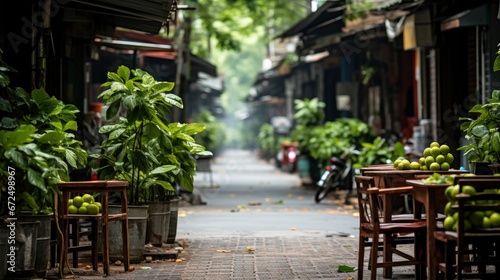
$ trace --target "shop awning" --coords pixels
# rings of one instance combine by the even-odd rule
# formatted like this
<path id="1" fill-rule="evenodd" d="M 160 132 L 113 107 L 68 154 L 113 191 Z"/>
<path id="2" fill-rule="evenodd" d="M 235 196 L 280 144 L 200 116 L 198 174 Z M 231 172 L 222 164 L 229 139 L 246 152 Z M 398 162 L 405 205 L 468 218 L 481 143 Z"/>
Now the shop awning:
<path id="1" fill-rule="evenodd" d="M 162 26 L 168 23 L 171 18 L 172 13 L 175 13 L 177 6 L 173 0 L 144 0 L 140 1 L 132 0 L 94 0 L 90 1 L 86 0 L 71 0 L 64 4 L 59 4 L 59 7 L 65 9 L 74 9 L 77 14 L 82 13 L 92 14 L 97 23 L 147 32 L 153 34 L 158 34 Z"/>
<path id="2" fill-rule="evenodd" d="M 465 27 L 478 26 L 488 25 L 489 19 L 489 12 L 488 5 L 483 5 L 473 9 L 466 10 L 451 17 L 446 19 L 441 22 L 441 31 L 443 31 L 461 27 Z"/>
<path id="3" fill-rule="evenodd" d="M 343 17 L 345 6 L 340 4 L 340 1 L 329 1 L 324 4 L 316 11 L 297 23 L 286 31 L 276 37 L 281 39 L 288 38 L 300 35 L 301 36 L 312 36 L 322 32 L 325 33 L 331 33 L 336 29 L 340 30 L 343 25 Z"/>

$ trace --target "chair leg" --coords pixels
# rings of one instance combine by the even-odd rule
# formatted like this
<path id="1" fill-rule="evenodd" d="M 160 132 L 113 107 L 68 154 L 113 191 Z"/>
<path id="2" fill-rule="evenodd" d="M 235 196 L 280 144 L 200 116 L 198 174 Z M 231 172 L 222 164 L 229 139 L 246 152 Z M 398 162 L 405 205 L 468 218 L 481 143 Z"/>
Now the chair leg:
<path id="1" fill-rule="evenodd" d="M 449 240 L 445 245 L 446 250 L 445 255 L 445 267 L 446 265 L 445 272 L 445 276 L 446 280 L 455 279 L 455 271 L 453 267 L 455 263 L 456 253 L 456 242 L 453 242 Z"/>
<path id="2" fill-rule="evenodd" d="M 371 256 L 371 261 L 370 259 L 371 265 L 371 280 L 377 280 L 377 265 L 379 240 L 379 236 L 376 234 L 374 234 L 372 239 Z"/>
<path id="3" fill-rule="evenodd" d="M 365 237 L 364 237 L 360 235 L 359 239 L 358 258 L 358 279 L 363 279 L 364 261 L 365 245 Z"/>
<path id="4" fill-rule="evenodd" d="M 426 264 L 426 249 L 425 251 L 426 245 L 425 234 L 421 232 L 417 232 L 416 234 L 415 232 L 414 243 L 414 255 L 417 259 L 422 261 L 422 262 L 416 265 L 415 268 L 416 275 L 416 279 L 427 279 L 426 267 L 425 262 Z"/>

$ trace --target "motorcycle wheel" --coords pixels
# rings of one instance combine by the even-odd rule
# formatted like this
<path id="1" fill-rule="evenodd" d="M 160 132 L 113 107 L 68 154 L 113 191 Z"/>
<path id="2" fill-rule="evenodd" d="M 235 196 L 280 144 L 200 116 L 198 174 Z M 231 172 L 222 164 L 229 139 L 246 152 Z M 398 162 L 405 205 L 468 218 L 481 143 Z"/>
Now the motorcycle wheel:
<path id="1" fill-rule="evenodd" d="M 293 172 L 294 174 L 296 170 L 294 169 L 296 169 L 295 166 L 296 166 L 294 162 L 289 162 L 288 165 L 288 172 L 292 174 Z"/>
<path id="2" fill-rule="evenodd" d="M 339 175 L 337 171 L 332 171 L 329 175 L 329 176 L 325 181 L 323 185 L 324 186 L 319 187 L 315 195 L 315 202 L 318 203 L 320 202 L 334 189 L 332 185 L 333 185 L 338 176 Z"/>

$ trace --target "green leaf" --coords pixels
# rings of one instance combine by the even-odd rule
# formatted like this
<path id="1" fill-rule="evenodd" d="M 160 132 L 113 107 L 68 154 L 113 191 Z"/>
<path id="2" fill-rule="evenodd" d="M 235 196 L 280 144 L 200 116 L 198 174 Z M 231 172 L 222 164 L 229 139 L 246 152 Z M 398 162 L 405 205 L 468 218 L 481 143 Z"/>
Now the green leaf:
<path id="1" fill-rule="evenodd" d="M 149 174 L 163 174 L 168 172 L 177 168 L 175 165 L 164 165 L 160 166 L 151 171 Z"/>
<path id="2" fill-rule="evenodd" d="M 175 83 L 171 82 L 158 82 L 152 87 L 153 93 L 155 93 L 170 92 L 174 87 Z"/>
<path id="3" fill-rule="evenodd" d="M 13 131 L 9 131 L 1 130 L 0 133 L 0 142 L 5 149 L 9 149 L 6 147 L 13 147 L 18 146 L 22 144 L 29 143 L 33 141 L 33 135 L 36 130 L 35 126 L 29 125 L 22 125 L 18 127 Z"/>
<path id="4" fill-rule="evenodd" d="M 122 81 L 121 77 L 117 74 L 113 72 L 108 72 L 107 76 L 108 78 L 109 79 L 116 82 L 122 82 Z"/>
<path id="5" fill-rule="evenodd" d="M 35 198 L 30 194 L 28 192 L 24 191 L 21 195 L 23 199 L 29 206 L 32 209 L 36 212 L 38 212 L 40 208 L 37 203 Z"/>
<path id="6" fill-rule="evenodd" d="M 497 54 L 497 55 L 494 62 L 493 69 L 494 72 L 500 71 L 500 54 Z"/>
<path id="7" fill-rule="evenodd" d="M 1 97 L 0 98 L 0 111 L 8 112 L 12 112 L 12 107 L 9 101 Z"/>
<path id="8" fill-rule="evenodd" d="M 355 267 L 353 267 L 345 265 L 339 265 L 338 270 L 337 268 L 337 272 L 355 272 Z"/>
<path id="9" fill-rule="evenodd" d="M 58 131 L 62 131 L 63 129 L 62 122 L 59 120 L 55 120 L 57 121 L 51 121 L 50 124 L 51 127 L 56 129 Z"/>
<path id="10" fill-rule="evenodd" d="M 165 190 L 171 191 L 175 191 L 175 190 L 172 185 L 168 182 L 163 180 L 156 180 L 155 183 L 162 186 Z"/>
<path id="11" fill-rule="evenodd" d="M 44 101 L 49 99 L 50 97 L 45 91 L 44 89 L 40 88 L 38 89 L 34 89 L 31 94 L 32 96 L 32 98 L 39 107 Z"/>
<path id="12" fill-rule="evenodd" d="M 182 99 L 178 96 L 174 94 L 168 94 L 162 93 L 161 95 L 166 103 L 177 107 L 181 109 L 183 109 L 183 104 Z"/>
<path id="13" fill-rule="evenodd" d="M 28 163 L 26 157 L 25 159 L 24 154 L 14 149 L 9 149 L 11 150 L 7 150 L 4 155 L 6 158 L 11 160 L 16 166 L 20 168 L 25 169 L 28 167 Z"/>
<path id="14" fill-rule="evenodd" d="M 469 132 L 474 136 L 480 138 L 488 134 L 489 134 L 489 129 L 484 125 L 481 125 L 473 127 L 471 131 Z"/>
<path id="15" fill-rule="evenodd" d="M 120 102 L 115 102 L 111 104 L 110 104 L 106 111 L 106 118 L 107 120 L 111 120 L 114 116 L 115 117 L 118 112 L 120 108 Z"/>
<path id="16" fill-rule="evenodd" d="M 64 131 L 70 130 L 77 131 L 78 129 L 78 125 L 76 121 L 71 121 L 67 122 L 64 126 L 63 132 Z"/>
<path id="17" fill-rule="evenodd" d="M 184 133 L 188 134 L 189 135 L 193 135 L 201 132 L 205 130 L 206 126 L 204 124 L 198 123 L 189 123 L 185 128 Z"/>
<path id="18" fill-rule="evenodd" d="M 499 151 L 500 153 L 500 132 L 497 131 L 493 133 L 491 137 L 491 144 L 494 151 L 498 153 Z"/>
<path id="19" fill-rule="evenodd" d="M 136 107 L 137 103 L 136 100 L 136 96 L 134 95 L 129 95 L 124 98 L 123 103 L 124 107 L 128 110 L 132 110 Z"/>
<path id="20" fill-rule="evenodd" d="M 3 117 L 1 121 L 0 126 L 6 129 L 11 129 L 17 127 L 19 124 L 18 120 L 13 118 L 7 117 Z"/>
<path id="21" fill-rule="evenodd" d="M 65 134 L 61 132 L 56 131 L 52 131 L 46 133 L 41 137 L 38 139 L 37 140 L 38 143 L 42 143 L 55 144 L 59 143 L 63 140 L 65 139 Z"/>
<path id="22" fill-rule="evenodd" d="M 55 98 L 56 97 L 52 97 L 50 98 L 45 100 L 40 103 L 39 105 L 40 110 L 48 115 L 54 114 L 53 113 L 60 104 L 60 101 Z"/>
<path id="23" fill-rule="evenodd" d="M 109 134 L 109 138 L 108 139 L 110 140 L 118 138 L 127 130 L 124 128 L 120 128 L 122 129 L 118 129 L 113 131 Z"/>
<path id="24" fill-rule="evenodd" d="M 78 168 L 77 161 L 77 154 L 72 151 L 68 149 L 67 148 L 65 155 L 66 160 L 68 164 L 74 168 Z"/>
<path id="25" fill-rule="evenodd" d="M 130 69 L 127 67 L 123 65 L 120 65 L 117 71 L 118 74 L 125 82 L 129 80 L 130 76 Z"/>
<path id="26" fill-rule="evenodd" d="M 45 182 L 42 175 L 37 171 L 31 168 L 28 168 L 27 173 L 28 182 L 45 192 L 47 192 L 46 185 L 45 187 Z"/>

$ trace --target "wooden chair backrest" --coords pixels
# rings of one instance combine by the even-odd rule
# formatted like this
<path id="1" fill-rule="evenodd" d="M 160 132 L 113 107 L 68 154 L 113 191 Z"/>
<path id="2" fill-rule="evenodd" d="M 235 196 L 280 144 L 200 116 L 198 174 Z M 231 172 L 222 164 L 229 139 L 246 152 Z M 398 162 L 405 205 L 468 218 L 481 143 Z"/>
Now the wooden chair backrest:
<path id="1" fill-rule="evenodd" d="M 371 224 L 375 229 L 379 227 L 381 214 L 381 210 L 379 206 L 379 200 L 377 199 L 376 190 L 373 177 L 359 175 L 355 177 L 355 181 L 357 189 L 357 196 L 358 200 L 359 212 L 360 225 L 365 224 Z"/>
<path id="2" fill-rule="evenodd" d="M 483 192 L 484 190 L 491 189 L 500 189 L 500 176 L 482 176 L 476 175 L 478 176 L 459 176 L 455 177 L 455 184 L 458 184 L 460 187 L 460 192 L 462 191 L 462 187 L 467 185 L 472 186 L 476 189 L 477 192 Z"/>

